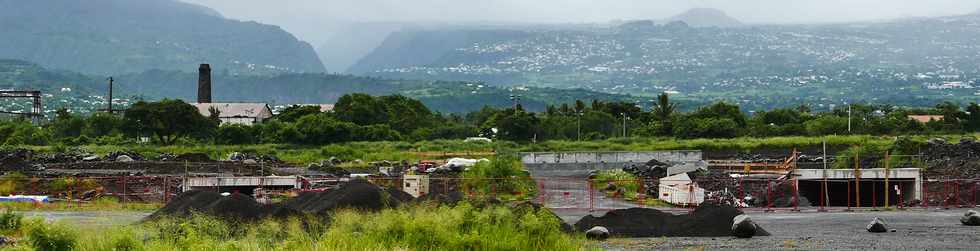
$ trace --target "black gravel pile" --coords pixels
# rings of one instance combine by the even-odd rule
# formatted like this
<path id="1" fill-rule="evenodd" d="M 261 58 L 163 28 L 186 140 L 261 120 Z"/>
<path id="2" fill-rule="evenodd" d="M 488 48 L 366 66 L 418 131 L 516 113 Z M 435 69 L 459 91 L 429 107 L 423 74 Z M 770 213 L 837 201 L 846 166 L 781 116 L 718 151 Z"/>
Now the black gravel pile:
<path id="1" fill-rule="evenodd" d="M 325 214 L 336 209 L 347 208 L 376 211 L 386 208 L 394 208 L 409 200 L 411 196 L 401 191 L 397 192 L 380 187 L 365 180 L 355 179 L 337 189 L 324 192 L 309 192 L 301 194 L 297 197 L 283 202 L 282 206 L 288 207 L 305 213 L 316 214 Z"/>
<path id="2" fill-rule="evenodd" d="M 186 217 L 190 216 L 194 213 L 200 213 L 214 216 L 222 219 L 250 221 L 260 219 L 266 214 L 267 210 L 263 206 L 247 195 L 239 194 L 234 194 L 227 196 L 223 196 L 216 192 L 199 190 L 194 190 L 183 193 L 168 203 L 162 208 L 150 215 L 147 219 L 157 219 L 165 217 Z"/>
<path id="3" fill-rule="evenodd" d="M 211 159 L 210 156 L 204 153 L 187 153 L 183 154 L 176 155 L 170 154 L 161 159 L 162 161 L 195 162 L 211 162 L 215 161 Z"/>
<path id="4" fill-rule="evenodd" d="M 148 219 L 155 219 L 168 216 L 173 217 L 187 217 L 196 212 L 214 216 L 222 219 L 251 221 L 267 217 L 286 218 L 293 216 L 312 215 L 326 216 L 335 209 L 347 208 L 376 211 L 386 208 L 392 208 L 412 200 L 412 196 L 400 190 L 383 188 L 364 180 L 354 180 L 337 189 L 325 192 L 308 192 L 278 204 L 268 205 L 262 205 L 249 196 L 242 194 L 235 194 L 228 196 L 223 196 L 215 192 L 198 190 L 189 191 L 181 194 L 166 205 L 148 217 Z"/>
<path id="5" fill-rule="evenodd" d="M 925 160 L 930 168 L 925 171 L 927 176 L 934 177 L 965 178 L 973 178 L 980 177 L 980 143 L 971 139 L 963 139 L 958 143 L 952 144 L 940 139 L 934 139 L 928 141 L 921 150 Z"/>
<path id="6" fill-rule="evenodd" d="M 25 149 L 13 149 L 15 150 L 4 151 L 0 151 L 0 170 L 7 171 L 14 171 L 23 170 L 27 169 L 31 167 L 31 160 L 33 155 L 33 151 Z"/>
<path id="7" fill-rule="evenodd" d="M 112 152 L 106 155 L 105 159 L 110 161 L 114 161 L 119 157 L 124 155 L 130 157 L 132 160 L 137 161 L 142 161 L 146 160 L 143 156 L 136 152 L 130 151 L 115 151 L 117 152 Z"/>
<path id="8" fill-rule="evenodd" d="M 613 210 L 600 217 L 588 215 L 584 217 L 575 224 L 576 229 L 583 232 L 596 226 L 601 226 L 607 228 L 613 236 L 636 237 L 709 237 L 732 236 L 731 229 L 735 216 L 743 214 L 741 210 L 727 205 L 703 204 L 690 214 L 676 215 L 654 209 L 642 208 L 636 208 Z M 760 228 L 755 236 L 769 236 L 768 232 Z"/>
<path id="9" fill-rule="evenodd" d="M 667 176 L 667 170 L 671 165 L 667 163 L 661 162 L 655 159 L 653 159 L 642 165 L 632 165 L 624 167 L 622 170 L 635 176 L 644 178 L 644 183 L 645 193 L 653 198 L 657 198 L 659 194 L 659 179 Z"/>

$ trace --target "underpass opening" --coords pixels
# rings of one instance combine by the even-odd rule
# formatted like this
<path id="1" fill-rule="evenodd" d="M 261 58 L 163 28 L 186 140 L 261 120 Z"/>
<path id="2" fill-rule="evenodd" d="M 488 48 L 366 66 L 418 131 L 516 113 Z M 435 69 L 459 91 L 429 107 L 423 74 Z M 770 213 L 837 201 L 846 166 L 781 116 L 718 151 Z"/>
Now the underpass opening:
<path id="1" fill-rule="evenodd" d="M 799 186 L 800 196 L 805 197 L 812 202 L 814 206 L 820 206 L 821 196 L 823 196 L 824 206 L 831 207 L 885 207 L 886 193 L 889 206 L 894 206 L 911 201 L 915 198 L 915 179 L 890 179 L 886 188 L 884 179 L 864 179 L 859 182 L 854 180 L 828 179 L 826 183 L 822 180 L 799 180 Z"/>

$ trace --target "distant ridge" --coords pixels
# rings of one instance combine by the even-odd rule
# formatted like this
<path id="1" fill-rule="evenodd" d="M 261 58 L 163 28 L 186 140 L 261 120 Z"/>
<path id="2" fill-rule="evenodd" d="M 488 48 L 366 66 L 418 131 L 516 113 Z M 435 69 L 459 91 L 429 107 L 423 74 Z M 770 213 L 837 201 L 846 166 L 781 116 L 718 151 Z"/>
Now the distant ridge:
<path id="1" fill-rule="evenodd" d="M 155 69 L 193 72 L 203 62 L 225 66 L 220 69 L 239 74 L 275 74 L 287 72 L 324 72 L 324 68 L 312 47 L 279 27 L 252 22 L 227 19 L 213 9 L 173 0 L 0 0 L 0 58 L 18 59 L 33 62 L 51 69 L 60 69 L 95 75 L 115 75 L 140 72 Z"/>
<path id="2" fill-rule="evenodd" d="M 681 21 L 693 27 L 730 27 L 743 25 L 743 23 L 720 10 L 711 8 L 695 8 L 667 19 L 668 22 L 675 21 Z"/>

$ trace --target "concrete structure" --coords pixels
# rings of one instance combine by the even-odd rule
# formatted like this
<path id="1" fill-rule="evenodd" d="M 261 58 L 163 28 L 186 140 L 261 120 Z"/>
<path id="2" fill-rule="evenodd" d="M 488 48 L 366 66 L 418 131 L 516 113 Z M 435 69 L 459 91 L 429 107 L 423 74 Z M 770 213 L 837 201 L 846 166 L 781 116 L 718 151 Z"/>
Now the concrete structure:
<path id="1" fill-rule="evenodd" d="M 527 169 L 535 176 L 586 176 L 592 170 L 609 170 L 622 168 L 626 165 L 641 165 L 653 159 L 663 162 L 698 162 L 702 160 L 702 151 L 691 150 L 693 151 L 661 151 L 639 152 L 529 152 L 520 154 L 522 162 Z"/>
<path id="2" fill-rule="evenodd" d="M 876 168 L 872 169 L 861 169 L 857 171 L 853 169 L 797 169 L 792 172 L 796 178 L 799 189 L 815 205 L 819 205 L 820 194 L 825 194 L 830 196 L 824 199 L 829 201 L 828 206 L 838 206 L 842 200 L 847 200 L 850 195 L 854 201 L 859 193 L 862 200 L 861 205 L 883 205 L 885 190 L 889 192 L 889 204 L 893 205 L 902 201 L 921 200 L 923 195 L 921 170 L 917 168 L 893 168 L 889 169 Z M 883 186 L 886 175 L 889 181 L 888 187 Z M 855 184 L 858 176 L 860 180 L 860 185 Z M 822 182 L 826 179 L 828 181 L 826 185 Z M 821 193 L 820 189 L 827 189 Z"/>
<path id="3" fill-rule="evenodd" d="M 251 125 L 261 123 L 273 116 L 271 108 L 266 103 L 195 103 L 193 104 L 203 116 L 210 116 L 212 108 L 217 110 L 222 124 L 232 124 Z"/>
<path id="4" fill-rule="evenodd" d="M 659 184 L 659 199 L 674 205 L 691 206 L 697 206 L 704 202 L 705 196 L 705 190 L 699 187 L 695 182 L 691 180 L 690 176 L 685 173 L 675 175 L 661 178 Z"/>
<path id="5" fill-rule="evenodd" d="M 223 192 L 235 192 L 252 195 L 256 188 L 273 189 L 300 189 L 302 184 L 296 176 L 265 176 L 263 177 L 188 177 L 184 179 L 182 186 L 182 191 L 188 191 L 196 189 Z"/>
<path id="6" fill-rule="evenodd" d="M 403 191 L 404 191 L 416 198 L 429 193 L 429 177 L 426 175 L 405 175 L 403 178 Z"/>

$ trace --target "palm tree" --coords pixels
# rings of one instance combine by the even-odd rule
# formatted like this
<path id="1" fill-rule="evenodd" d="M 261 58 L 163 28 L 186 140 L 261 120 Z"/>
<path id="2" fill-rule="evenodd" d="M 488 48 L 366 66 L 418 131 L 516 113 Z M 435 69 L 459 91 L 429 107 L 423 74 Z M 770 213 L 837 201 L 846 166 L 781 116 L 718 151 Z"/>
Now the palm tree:
<path id="1" fill-rule="evenodd" d="M 667 93 L 663 93 L 658 96 L 656 107 L 654 107 L 652 111 L 658 122 L 660 122 L 662 126 L 661 129 L 661 134 L 669 134 L 672 130 L 672 126 L 670 122 L 671 117 L 676 110 L 676 104 L 670 102 L 669 98 Z"/>

